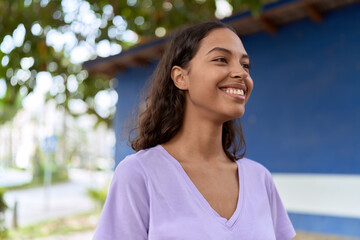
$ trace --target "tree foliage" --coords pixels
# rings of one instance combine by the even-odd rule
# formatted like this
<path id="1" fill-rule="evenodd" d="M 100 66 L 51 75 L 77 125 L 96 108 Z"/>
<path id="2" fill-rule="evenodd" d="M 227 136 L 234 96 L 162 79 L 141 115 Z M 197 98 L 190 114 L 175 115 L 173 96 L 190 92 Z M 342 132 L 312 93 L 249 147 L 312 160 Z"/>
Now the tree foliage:
<path id="1" fill-rule="evenodd" d="M 0 124 L 11 119 L 22 106 L 22 100 L 36 89 L 38 72 L 49 71 L 53 79 L 53 90 L 46 95 L 48 99 L 52 98 L 56 99 L 58 105 L 62 106 L 74 115 L 78 114 L 69 107 L 72 100 L 82 101 L 86 106 L 86 112 L 96 115 L 100 121 L 109 122 L 114 112 L 112 108 L 111 114 L 103 114 L 96 108 L 95 97 L 98 92 L 112 87 L 112 81 L 98 76 L 89 76 L 87 72 L 83 70 L 80 62 L 71 61 L 72 57 L 77 55 L 75 49 L 80 46 L 87 49 L 89 53 L 88 59 L 102 54 L 99 43 L 104 43 L 117 49 L 126 49 L 135 44 L 154 37 L 156 32 L 160 30 L 159 36 L 183 25 L 215 18 L 216 5 L 214 0 L 88 0 L 1 0 L 0 6 Z M 228 0 L 234 12 L 250 8 L 255 14 L 261 9 L 262 0 L 244 0 L 240 1 Z M 59 42 L 63 36 L 74 40 L 58 46 L 55 42 Z M 130 33 L 138 39 L 127 39 Z M 76 87 L 69 87 L 70 83 Z"/>

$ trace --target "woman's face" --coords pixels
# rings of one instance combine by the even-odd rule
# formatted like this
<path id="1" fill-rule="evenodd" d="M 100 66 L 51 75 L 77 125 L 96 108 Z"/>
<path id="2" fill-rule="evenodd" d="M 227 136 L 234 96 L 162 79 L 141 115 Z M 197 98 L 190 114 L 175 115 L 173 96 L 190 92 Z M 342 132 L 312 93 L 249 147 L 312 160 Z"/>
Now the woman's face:
<path id="1" fill-rule="evenodd" d="M 186 104 L 186 113 L 196 114 L 207 119 L 212 119 L 216 121 L 223 122 L 240 117 L 245 113 L 245 104 L 248 100 L 253 88 L 253 82 L 249 73 L 249 58 L 239 37 L 233 32 L 226 28 L 219 28 L 211 31 L 205 38 L 201 40 L 198 51 L 184 71 L 185 92 Z"/>

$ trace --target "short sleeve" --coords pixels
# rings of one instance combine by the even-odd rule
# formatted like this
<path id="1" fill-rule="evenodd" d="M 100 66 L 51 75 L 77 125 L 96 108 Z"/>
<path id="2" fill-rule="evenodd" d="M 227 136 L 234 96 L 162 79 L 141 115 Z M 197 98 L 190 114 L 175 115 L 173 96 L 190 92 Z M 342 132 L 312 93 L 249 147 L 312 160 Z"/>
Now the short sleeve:
<path id="1" fill-rule="evenodd" d="M 266 177 L 267 184 L 267 188 L 269 199 L 273 224 L 274 229 L 276 237 L 277 240 L 287 240 L 291 239 L 295 237 L 296 233 L 285 209 L 282 202 L 272 178 L 271 174 L 267 170 L 267 179 Z"/>
<path id="2" fill-rule="evenodd" d="M 120 240 L 125 239 L 140 240 L 147 239 L 149 220 L 149 197 L 146 185 L 146 177 L 142 167 L 135 157 L 127 157 L 117 166 L 108 194 L 107 198 L 102 211 L 99 222 L 94 235 L 93 240 Z"/>

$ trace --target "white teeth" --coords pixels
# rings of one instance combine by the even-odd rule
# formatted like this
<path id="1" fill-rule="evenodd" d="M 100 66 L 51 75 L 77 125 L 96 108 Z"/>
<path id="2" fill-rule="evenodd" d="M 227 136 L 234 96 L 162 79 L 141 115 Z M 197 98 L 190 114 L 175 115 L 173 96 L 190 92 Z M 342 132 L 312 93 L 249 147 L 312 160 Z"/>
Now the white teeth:
<path id="1" fill-rule="evenodd" d="M 226 93 L 235 94 L 239 95 L 244 96 L 244 90 L 242 89 L 236 89 L 230 88 L 226 88 Z"/>

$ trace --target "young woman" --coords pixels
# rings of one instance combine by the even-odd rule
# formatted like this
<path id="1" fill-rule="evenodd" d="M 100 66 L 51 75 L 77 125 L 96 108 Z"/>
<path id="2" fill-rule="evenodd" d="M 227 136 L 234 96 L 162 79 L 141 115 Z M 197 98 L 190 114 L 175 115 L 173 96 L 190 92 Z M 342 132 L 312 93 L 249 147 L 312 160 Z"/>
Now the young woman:
<path id="1" fill-rule="evenodd" d="M 250 60 L 240 39 L 232 28 L 220 22 L 207 22 L 187 28 L 176 35 L 161 60 L 153 76 L 152 87 L 146 99 L 144 111 L 139 115 L 135 137 L 131 141 L 132 147 L 137 153 L 126 157 L 117 167 L 101 217 L 94 236 L 96 240 L 118 239 L 131 240 L 143 239 L 160 240 L 225 240 L 229 239 L 260 240 L 287 240 L 295 237 L 295 232 L 278 194 L 269 171 L 258 163 L 245 158 L 245 143 L 240 124 L 237 120 L 245 113 L 245 104 L 249 98 L 254 85 L 249 72 Z"/>

